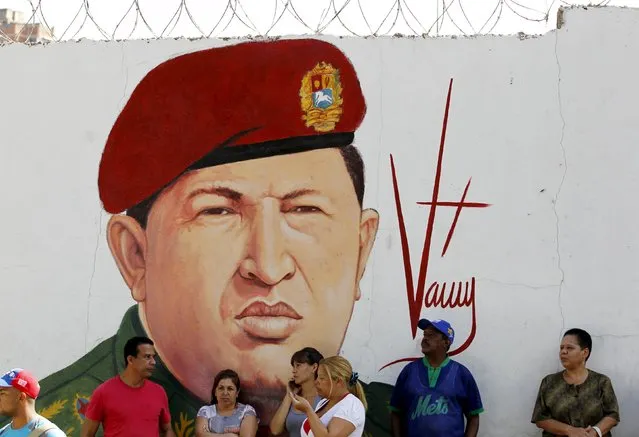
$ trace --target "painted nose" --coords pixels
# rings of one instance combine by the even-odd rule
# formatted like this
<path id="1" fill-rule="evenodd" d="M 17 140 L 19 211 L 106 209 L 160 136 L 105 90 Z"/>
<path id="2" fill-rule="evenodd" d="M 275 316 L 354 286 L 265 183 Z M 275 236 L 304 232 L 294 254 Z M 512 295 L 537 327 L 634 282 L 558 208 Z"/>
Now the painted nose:
<path id="1" fill-rule="evenodd" d="M 247 255 L 240 265 L 240 275 L 244 278 L 261 284 L 265 286 L 273 286 L 286 279 L 290 279 L 295 274 L 295 264 L 287 249 L 285 233 L 286 221 L 280 210 L 279 202 L 274 199 L 266 199 L 256 213 L 252 223 L 250 239 L 248 246 Z"/>

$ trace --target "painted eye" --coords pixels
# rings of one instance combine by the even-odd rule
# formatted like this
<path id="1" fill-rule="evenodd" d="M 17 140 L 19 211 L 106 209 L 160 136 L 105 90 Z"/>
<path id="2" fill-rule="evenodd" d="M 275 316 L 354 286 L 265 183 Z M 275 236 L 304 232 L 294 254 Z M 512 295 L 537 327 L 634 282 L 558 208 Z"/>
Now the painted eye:
<path id="1" fill-rule="evenodd" d="M 318 208 L 314 206 L 296 206 L 298 207 L 293 207 L 290 211 L 290 212 L 297 213 L 311 213 L 320 212 L 322 211 Z"/>
<path id="2" fill-rule="evenodd" d="M 227 208 L 221 207 L 217 207 L 219 208 L 211 208 L 205 209 L 200 212 L 200 214 L 209 215 L 229 215 L 233 213 L 233 211 Z"/>

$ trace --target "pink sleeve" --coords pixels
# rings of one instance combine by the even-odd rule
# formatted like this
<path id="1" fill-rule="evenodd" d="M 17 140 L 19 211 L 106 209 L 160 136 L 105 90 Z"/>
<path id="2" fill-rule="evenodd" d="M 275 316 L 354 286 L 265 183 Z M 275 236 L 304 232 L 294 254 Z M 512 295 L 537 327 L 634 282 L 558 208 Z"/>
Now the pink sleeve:
<path id="1" fill-rule="evenodd" d="M 101 393 L 102 395 L 101 385 L 94 390 L 94 391 L 89 401 L 89 404 L 85 413 L 85 417 L 93 421 L 102 422 L 103 418 L 103 403 Z"/>

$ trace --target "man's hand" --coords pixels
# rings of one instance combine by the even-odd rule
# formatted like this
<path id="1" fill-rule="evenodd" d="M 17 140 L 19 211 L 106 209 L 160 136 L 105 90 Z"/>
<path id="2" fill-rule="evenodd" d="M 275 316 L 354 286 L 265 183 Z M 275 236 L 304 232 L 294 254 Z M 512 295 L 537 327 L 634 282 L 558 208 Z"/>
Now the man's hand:
<path id="1" fill-rule="evenodd" d="M 100 425 L 100 422 L 94 421 L 87 418 L 86 418 L 81 429 L 81 437 L 94 437 L 96 434 Z"/>
<path id="2" fill-rule="evenodd" d="M 396 411 L 392 411 L 390 414 L 391 420 L 391 433 L 392 437 L 404 437 L 406 434 L 404 427 L 403 417 Z"/>
<path id="3" fill-rule="evenodd" d="M 172 428 L 171 423 L 170 421 L 168 422 L 160 425 L 160 430 L 159 434 L 163 437 L 175 437 L 175 434 Z"/>

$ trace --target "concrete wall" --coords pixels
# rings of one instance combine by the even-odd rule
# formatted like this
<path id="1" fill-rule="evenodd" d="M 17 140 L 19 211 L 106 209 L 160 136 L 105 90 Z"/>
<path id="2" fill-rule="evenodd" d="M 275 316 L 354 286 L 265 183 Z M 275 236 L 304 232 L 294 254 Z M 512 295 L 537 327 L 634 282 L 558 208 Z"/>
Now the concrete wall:
<path id="1" fill-rule="evenodd" d="M 529 421 L 541 377 L 561 369 L 557 349 L 563 331 L 578 326 L 593 334 L 594 345 L 589 367 L 611 377 L 620 402 L 622 422 L 613 434 L 622 437 L 636 436 L 633 414 L 639 409 L 639 319 L 637 291 L 639 287 L 639 231 L 635 195 L 639 182 L 639 113 L 635 107 L 639 97 L 639 11 L 628 9 L 578 9 L 565 12 L 563 28 L 537 38 L 495 37 L 456 39 L 366 39 L 321 37 L 342 49 L 354 64 L 367 102 L 367 114 L 354 139 L 366 163 L 365 207 L 379 212 L 378 232 L 341 350 L 365 381 L 393 384 L 404 363 L 381 368 L 398 359 L 420 356 L 419 335 L 413 336 L 405 268 L 409 261 L 416 290 L 431 206 L 417 203 L 433 201 L 443 117 L 450 78 L 454 81 L 434 219 L 424 288 L 462 281 L 475 289 L 457 308 L 445 307 L 431 291 L 412 307 L 422 317 L 449 319 L 457 331 L 453 349 L 465 349 L 453 357 L 469 367 L 479 384 L 486 411 L 482 416 L 480 435 L 494 437 L 541 435 Z M 127 308 L 135 303 L 107 245 L 106 226 L 110 218 L 98 200 L 97 173 L 108 132 L 138 82 L 155 66 L 176 55 L 239 42 L 208 40 L 168 40 L 102 43 L 84 41 L 29 47 L 16 44 L 0 47 L 0 79 L 5 103 L 0 106 L 0 191 L 3 205 L 0 232 L 0 293 L 5 310 L 1 316 L 4 329 L 0 368 L 27 367 L 43 378 L 78 361 L 102 341 L 114 335 Z M 410 258 L 404 258 L 395 187 L 399 195 Z M 442 257 L 453 224 L 452 237 Z M 33 111 L 35 100 L 42 111 Z"/>

